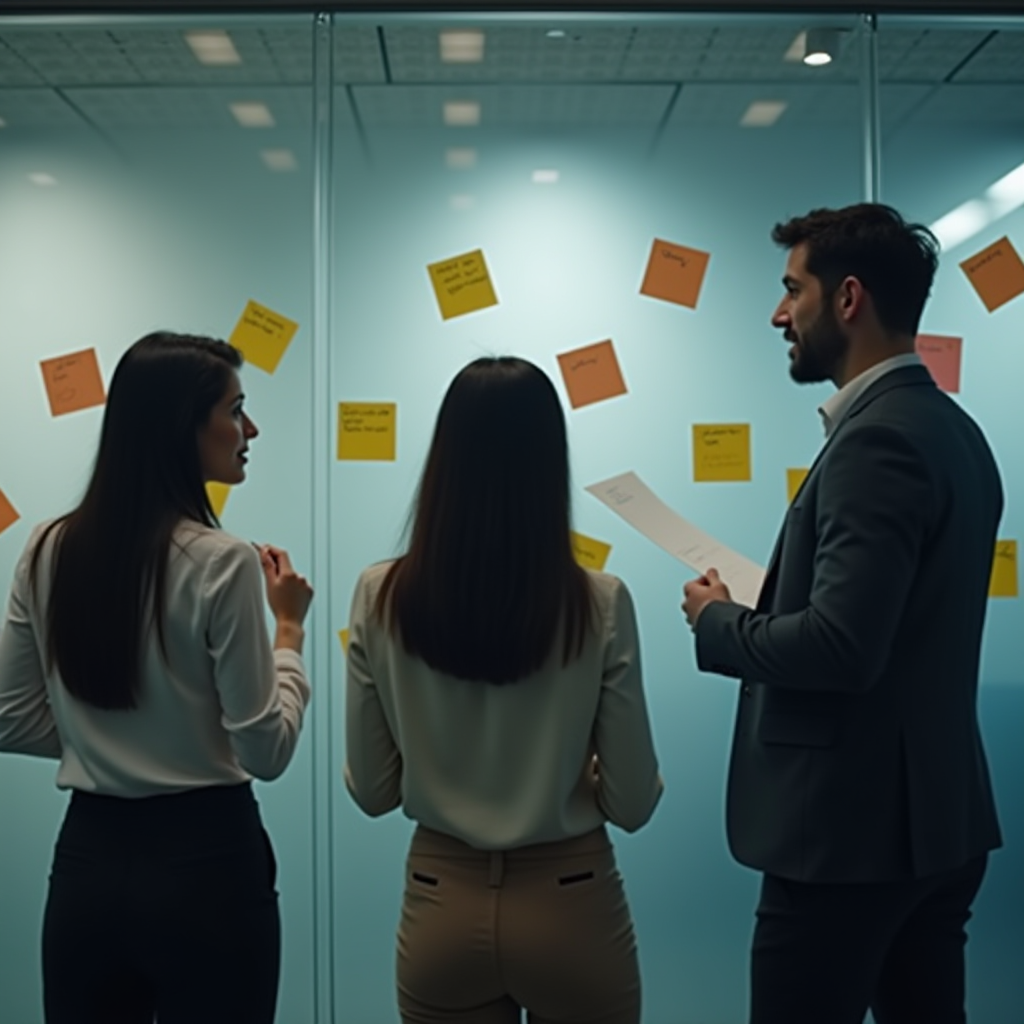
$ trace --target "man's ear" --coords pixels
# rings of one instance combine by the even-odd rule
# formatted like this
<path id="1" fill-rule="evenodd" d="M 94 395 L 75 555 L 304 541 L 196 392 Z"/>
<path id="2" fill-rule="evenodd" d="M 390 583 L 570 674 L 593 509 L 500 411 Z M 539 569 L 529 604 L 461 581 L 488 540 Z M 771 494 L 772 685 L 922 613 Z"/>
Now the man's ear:
<path id="1" fill-rule="evenodd" d="M 850 323 L 863 313 L 866 304 L 870 299 L 861 281 L 856 276 L 847 276 L 841 281 L 834 294 L 834 308 L 836 316 L 842 323 Z"/>

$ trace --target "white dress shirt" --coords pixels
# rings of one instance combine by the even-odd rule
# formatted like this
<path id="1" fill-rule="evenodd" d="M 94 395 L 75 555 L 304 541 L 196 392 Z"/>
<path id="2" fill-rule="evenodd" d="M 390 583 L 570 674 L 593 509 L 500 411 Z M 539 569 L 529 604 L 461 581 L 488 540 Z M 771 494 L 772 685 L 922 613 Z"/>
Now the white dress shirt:
<path id="1" fill-rule="evenodd" d="M 921 358 L 915 353 L 905 353 L 879 362 L 849 381 L 819 407 L 819 413 L 822 417 L 826 438 L 830 437 L 858 397 L 869 387 L 879 379 L 888 373 L 907 366 L 921 365 Z"/>
<path id="2" fill-rule="evenodd" d="M 151 628 L 143 640 L 141 684 L 138 706 L 130 710 L 102 710 L 69 695 L 56 667 L 46 670 L 45 611 L 49 600 L 54 531 L 47 537 L 39 563 L 37 595 L 33 594 L 29 578 L 30 561 L 43 527 L 36 527 L 18 564 L 0 637 L 0 750 L 60 759 L 56 785 L 105 795 L 140 797 L 279 776 L 293 755 L 310 692 L 301 656 L 290 650 L 272 651 L 266 626 L 263 577 L 257 553 L 250 543 L 195 523 L 182 522 L 173 535 L 167 572 L 165 628 L 167 661 Z"/>
<path id="3" fill-rule="evenodd" d="M 429 828 L 455 837 L 478 849 L 507 849 L 582 835 L 609 821 L 631 832 L 649 821 L 662 791 L 643 690 L 637 631 L 631 596 L 622 581 L 608 574 L 588 572 L 595 599 L 597 628 L 589 630 L 580 656 L 563 667 L 559 641 L 539 672 L 502 686 L 440 674 L 407 652 L 372 611 L 390 562 L 365 569 L 357 584 L 351 610 L 346 689 L 346 784 L 358 804 L 370 815 L 379 815 L 401 805 L 407 816 Z M 594 753 L 599 765 L 596 781 L 591 768 Z"/>

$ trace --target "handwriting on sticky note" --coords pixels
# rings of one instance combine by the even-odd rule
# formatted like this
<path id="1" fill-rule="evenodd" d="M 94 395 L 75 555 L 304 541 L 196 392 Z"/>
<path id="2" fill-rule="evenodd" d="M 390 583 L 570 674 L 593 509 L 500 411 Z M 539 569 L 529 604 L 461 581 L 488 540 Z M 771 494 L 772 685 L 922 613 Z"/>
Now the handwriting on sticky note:
<path id="1" fill-rule="evenodd" d="M 4 493 L 0 489 L 0 534 L 20 519 L 20 515 L 16 510 Z"/>
<path id="2" fill-rule="evenodd" d="M 809 472 L 809 468 L 787 468 L 786 472 L 787 484 L 787 499 L 790 504 L 792 502 L 807 476 Z"/>
<path id="3" fill-rule="evenodd" d="M 348 628 L 343 628 L 338 631 L 339 638 L 343 653 L 346 657 L 348 653 L 350 631 Z"/>
<path id="4" fill-rule="evenodd" d="M 1024 292 L 1024 263 L 1009 239 L 1005 236 L 959 265 L 990 313 Z"/>
<path id="5" fill-rule="evenodd" d="M 653 243 L 645 273 L 640 289 L 641 294 L 696 309 L 710 257 L 707 252 L 656 239 Z"/>
<path id="6" fill-rule="evenodd" d="M 100 405 L 105 402 L 105 393 L 95 350 L 89 349 L 42 361 L 41 367 L 51 412 L 54 417 Z"/>
<path id="7" fill-rule="evenodd" d="M 557 357 L 571 406 L 576 408 L 624 394 L 627 390 L 611 340 L 601 342 L 562 354 Z"/>
<path id="8" fill-rule="evenodd" d="M 475 250 L 455 257 L 428 265 L 428 270 L 442 316 L 445 320 L 498 304 L 482 250 Z"/>
<path id="9" fill-rule="evenodd" d="M 693 426 L 693 446 L 694 478 L 695 482 L 716 482 L 749 481 L 751 476 L 750 424 L 705 424 Z"/>
<path id="10" fill-rule="evenodd" d="M 995 598 L 1013 598 L 1019 596 L 1018 555 L 1018 545 L 1016 540 L 998 540 L 995 550 L 989 588 L 989 596 Z"/>
<path id="11" fill-rule="evenodd" d="M 396 457 L 396 403 L 341 402 L 339 406 L 338 421 L 338 459 L 360 461 L 394 461 Z"/>
<path id="12" fill-rule="evenodd" d="M 241 351 L 247 363 L 254 365 L 268 373 L 274 373 L 298 329 L 296 322 L 250 299 L 229 339 L 230 343 Z"/>
<path id="13" fill-rule="evenodd" d="M 579 533 L 571 531 L 571 541 L 574 555 L 578 564 L 585 568 L 597 571 L 603 571 L 611 550 L 611 545 Z"/>
<path id="14" fill-rule="evenodd" d="M 209 501 L 215 515 L 218 519 L 222 517 L 225 506 L 231 490 L 231 486 L 220 482 L 211 481 L 206 483 L 206 490 Z"/>
<path id="15" fill-rule="evenodd" d="M 938 388 L 950 393 L 958 393 L 960 388 L 962 338 L 953 336 L 918 334 L 915 344 L 916 350 L 922 361 L 929 370 Z"/>

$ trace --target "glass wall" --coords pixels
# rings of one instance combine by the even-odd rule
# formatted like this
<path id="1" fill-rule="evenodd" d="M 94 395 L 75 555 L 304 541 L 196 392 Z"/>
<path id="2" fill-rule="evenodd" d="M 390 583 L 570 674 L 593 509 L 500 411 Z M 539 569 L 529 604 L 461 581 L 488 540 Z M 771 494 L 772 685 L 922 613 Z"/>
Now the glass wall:
<path id="1" fill-rule="evenodd" d="M 667 792 L 649 827 L 614 839 L 636 918 L 649 1024 L 712 1024 L 742 1020 L 757 876 L 730 861 L 723 835 L 723 787 L 736 693 L 729 680 L 698 674 L 679 604 L 687 570 L 608 511 L 584 487 L 632 470 L 672 507 L 754 561 L 766 563 L 787 501 L 788 471 L 809 465 L 822 441 L 817 407 L 831 389 L 792 385 L 780 336 L 769 324 L 785 259 L 769 239 L 772 224 L 816 206 L 843 205 L 874 194 L 929 224 L 977 199 L 991 217 L 970 236 L 949 242 L 923 328 L 944 353 L 963 338 L 957 397 L 985 427 L 1001 462 L 1008 496 L 1002 538 L 1021 536 L 1017 495 L 1024 483 L 1012 396 L 1024 299 L 987 310 L 959 264 L 1005 236 L 1024 248 L 1018 183 L 1005 177 L 1021 164 L 1024 22 L 870 21 L 860 17 L 356 16 L 0 21 L 0 475 L 0 489 L 21 516 L 0 533 L 0 581 L 7 580 L 33 522 L 63 511 L 79 494 L 95 444 L 100 407 L 51 416 L 39 363 L 94 348 L 104 381 L 129 342 L 158 326 L 230 336 L 251 300 L 298 326 L 277 365 L 249 365 L 243 379 L 259 427 L 247 484 L 228 496 L 222 521 L 233 534 L 286 545 L 318 590 L 308 646 L 316 696 L 298 760 L 282 780 L 258 790 L 279 855 L 286 938 L 281 1021 L 394 1021 L 393 946 L 410 824 L 398 814 L 370 822 L 350 803 L 341 780 L 343 645 L 351 589 L 362 567 L 401 551 L 402 533 L 441 396 L 455 372 L 481 353 L 529 357 L 556 381 L 569 419 L 576 531 L 611 547 L 606 569 L 626 579 L 638 605 L 648 694 Z M 971 928 L 971 1019 L 981 1024 L 1014 1024 L 1024 1011 L 1018 964 L 1024 952 L 1020 727 L 1024 722 L 1019 599 L 993 598 L 986 641 L 982 709 L 1008 847 L 995 858 Z M 53 765 L 7 756 L 0 771 L 0 911 L 0 1020 L 40 1020 L 36 943 L 47 862 L 64 799 L 52 786 Z M 623 381 L 597 402 L 576 403 L 558 358 L 609 341 Z M 750 447 L 732 481 L 700 481 L 697 427 L 746 426 Z M 693 267 L 685 294 L 659 295 L 647 268 L 675 255 Z M 237 56 L 201 64 L 194 32 L 225 34 Z M 833 61 L 811 68 L 801 58 L 823 36 Z"/>

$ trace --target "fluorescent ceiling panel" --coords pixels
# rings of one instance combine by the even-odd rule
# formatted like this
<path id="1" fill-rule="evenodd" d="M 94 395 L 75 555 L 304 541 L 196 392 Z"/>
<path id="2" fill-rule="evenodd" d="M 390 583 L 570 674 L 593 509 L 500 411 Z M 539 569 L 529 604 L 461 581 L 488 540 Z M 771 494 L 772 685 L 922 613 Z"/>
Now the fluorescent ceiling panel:
<path id="1" fill-rule="evenodd" d="M 755 101 L 750 104 L 740 121 L 741 126 L 748 127 L 766 127 L 774 125 L 787 107 L 787 103 L 782 101 Z"/>
<path id="2" fill-rule="evenodd" d="M 212 66 L 225 66 L 242 64 L 242 60 L 227 32 L 219 30 L 197 31 L 185 33 L 185 39 L 199 63 Z"/>
<path id="3" fill-rule="evenodd" d="M 230 109 L 237 122 L 244 127 L 272 127 L 276 123 L 270 110 L 265 104 L 253 102 L 238 102 L 230 104 Z"/>
<path id="4" fill-rule="evenodd" d="M 478 63 L 484 60 L 485 39 L 484 32 L 477 30 L 462 30 L 458 31 L 444 31 L 439 34 L 440 59 L 446 63 Z"/>
<path id="5" fill-rule="evenodd" d="M 480 106 L 479 102 L 463 101 L 450 101 L 444 103 L 444 124 L 451 126 L 474 126 L 480 124 Z"/>

